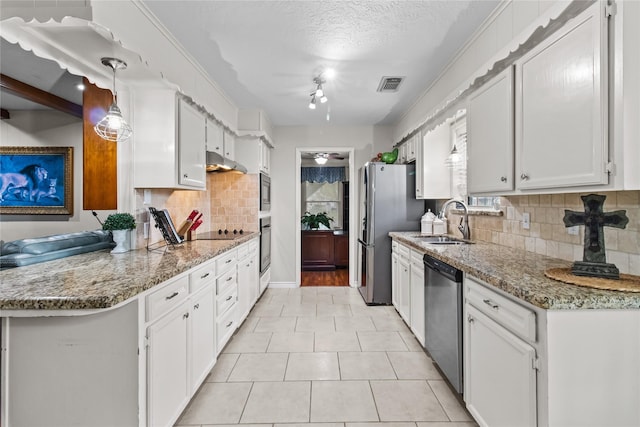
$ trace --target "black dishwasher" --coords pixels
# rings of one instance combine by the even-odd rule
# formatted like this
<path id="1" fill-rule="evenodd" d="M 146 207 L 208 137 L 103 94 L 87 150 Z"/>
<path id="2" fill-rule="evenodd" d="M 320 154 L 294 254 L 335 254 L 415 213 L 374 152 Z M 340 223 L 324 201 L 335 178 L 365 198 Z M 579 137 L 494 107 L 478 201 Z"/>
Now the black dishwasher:
<path id="1" fill-rule="evenodd" d="M 426 254 L 424 257 L 425 273 L 425 348 L 435 363 L 454 389 L 461 395 L 463 391 L 462 340 L 462 319 L 463 305 L 462 282 L 462 271 Z"/>

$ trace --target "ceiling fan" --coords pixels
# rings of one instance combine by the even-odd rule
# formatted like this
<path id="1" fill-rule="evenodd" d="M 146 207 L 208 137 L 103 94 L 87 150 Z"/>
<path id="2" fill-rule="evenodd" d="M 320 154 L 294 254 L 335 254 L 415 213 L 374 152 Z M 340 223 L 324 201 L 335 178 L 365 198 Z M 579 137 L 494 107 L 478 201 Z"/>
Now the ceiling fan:
<path id="1" fill-rule="evenodd" d="M 344 160 L 345 158 L 344 154 L 336 152 L 331 153 L 325 152 L 309 152 L 302 154 L 302 158 L 309 159 L 313 159 L 317 163 L 322 165 L 326 163 L 329 159 L 340 160 Z"/>

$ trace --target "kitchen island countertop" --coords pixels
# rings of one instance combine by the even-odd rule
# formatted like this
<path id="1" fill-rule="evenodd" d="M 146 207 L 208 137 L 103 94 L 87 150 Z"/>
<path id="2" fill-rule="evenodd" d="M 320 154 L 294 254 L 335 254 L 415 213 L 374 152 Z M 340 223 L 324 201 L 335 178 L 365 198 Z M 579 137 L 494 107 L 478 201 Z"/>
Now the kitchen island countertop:
<path id="1" fill-rule="evenodd" d="M 185 242 L 177 247 L 152 251 L 143 248 L 112 256 L 108 249 L 67 257 L 52 261 L 0 271 L 0 316 L 10 316 L 12 310 L 88 310 L 103 309 L 115 306 L 151 288 L 258 236 L 254 231 L 234 240 L 200 240 Z"/>
<path id="2" fill-rule="evenodd" d="M 567 284 L 547 278 L 543 273 L 549 268 L 571 266 L 571 262 L 553 258 L 526 251 L 479 241 L 465 245 L 436 245 L 425 243 L 419 239 L 420 232 L 392 232 L 388 235 L 393 239 L 405 244 L 416 250 L 441 260 L 517 298 L 543 309 L 561 310 L 574 309 L 640 309 L 640 293 L 601 290 Z"/>

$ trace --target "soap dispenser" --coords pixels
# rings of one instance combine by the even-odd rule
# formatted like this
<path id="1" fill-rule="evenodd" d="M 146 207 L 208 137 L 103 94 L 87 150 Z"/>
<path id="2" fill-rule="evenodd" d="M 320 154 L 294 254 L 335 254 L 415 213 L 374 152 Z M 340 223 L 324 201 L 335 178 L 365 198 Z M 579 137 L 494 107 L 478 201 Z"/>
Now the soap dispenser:
<path id="1" fill-rule="evenodd" d="M 421 234 L 424 235 L 432 235 L 434 231 L 433 227 L 435 218 L 435 214 L 432 213 L 430 209 L 428 209 L 428 210 L 421 218 Z"/>

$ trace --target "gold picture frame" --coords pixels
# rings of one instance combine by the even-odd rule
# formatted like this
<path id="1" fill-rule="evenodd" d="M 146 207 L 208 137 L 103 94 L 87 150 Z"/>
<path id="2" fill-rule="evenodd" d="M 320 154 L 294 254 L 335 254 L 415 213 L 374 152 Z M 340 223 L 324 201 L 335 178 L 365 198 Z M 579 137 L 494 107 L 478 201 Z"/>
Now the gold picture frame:
<path id="1" fill-rule="evenodd" d="M 14 147 L 0 147 L 0 214 L 37 215 L 73 215 L 73 147 Z"/>

